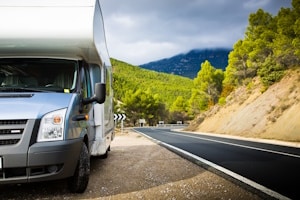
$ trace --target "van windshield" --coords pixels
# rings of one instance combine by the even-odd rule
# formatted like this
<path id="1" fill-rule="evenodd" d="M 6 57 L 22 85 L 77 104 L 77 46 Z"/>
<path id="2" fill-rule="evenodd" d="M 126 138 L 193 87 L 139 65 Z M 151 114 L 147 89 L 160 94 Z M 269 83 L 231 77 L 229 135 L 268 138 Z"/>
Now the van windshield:
<path id="1" fill-rule="evenodd" d="M 55 59 L 35 59 L 21 58 L 15 59 L 0 59 L 0 92 L 26 92 L 31 91 L 36 92 L 40 91 L 41 92 L 45 91 L 52 92 L 62 92 L 67 93 L 74 92 L 76 88 L 76 84 L 78 67 L 78 61 Z"/>

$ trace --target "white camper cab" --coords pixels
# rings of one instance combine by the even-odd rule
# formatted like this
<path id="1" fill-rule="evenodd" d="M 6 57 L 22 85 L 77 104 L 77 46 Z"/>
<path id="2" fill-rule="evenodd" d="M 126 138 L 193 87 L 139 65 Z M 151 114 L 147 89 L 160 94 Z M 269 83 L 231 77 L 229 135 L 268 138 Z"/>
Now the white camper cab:
<path id="1" fill-rule="evenodd" d="M 99 0 L 0 0 L 0 125 L 0 184 L 22 183 L 53 180 L 58 179 L 68 179 L 70 191 L 79 193 L 84 192 L 88 184 L 90 169 L 90 156 L 107 156 L 114 133 L 112 75 L 111 64 L 107 50 L 101 10 Z"/>

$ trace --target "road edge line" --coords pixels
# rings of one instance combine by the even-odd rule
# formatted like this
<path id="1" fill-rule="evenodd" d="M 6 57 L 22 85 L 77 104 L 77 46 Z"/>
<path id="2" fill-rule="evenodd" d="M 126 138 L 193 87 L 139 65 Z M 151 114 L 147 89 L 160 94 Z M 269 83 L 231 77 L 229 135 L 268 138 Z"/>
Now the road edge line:
<path id="1" fill-rule="evenodd" d="M 281 200 L 289 200 L 291 199 L 278 193 L 251 180 L 237 174 L 233 172 L 200 157 L 186 151 L 178 148 L 174 146 L 168 144 L 155 139 L 141 132 L 134 129 L 132 129 L 136 132 L 137 132 L 145 137 L 166 148 L 173 152 L 190 161 L 206 169 L 207 170 L 217 174 L 225 178 L 230 178 L 231 181 L 241 186 L 246 186 L 246 188 L 252 192 L 257 194 L 263 197 L 268 199 L 273 198 Z"/>

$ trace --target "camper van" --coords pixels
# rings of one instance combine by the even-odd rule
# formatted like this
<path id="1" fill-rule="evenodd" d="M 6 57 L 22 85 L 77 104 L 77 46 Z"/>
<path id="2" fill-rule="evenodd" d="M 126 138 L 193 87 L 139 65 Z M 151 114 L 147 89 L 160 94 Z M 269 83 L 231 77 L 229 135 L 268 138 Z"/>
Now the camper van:
<path id="1" fill-rule="evenodd" d="M 84 192 L 88 184 L 90 169 L 90 156 L 96 156 L 107 157 L 114 134 L 112 72 L 111 65 L 106 45 L 104 27 L 100 4 L 99 0 L 0 0 L 0 7 L 0 163 L 0 184 L 12 184 L 67 179 L 70 190 L 76 193 Z"/>

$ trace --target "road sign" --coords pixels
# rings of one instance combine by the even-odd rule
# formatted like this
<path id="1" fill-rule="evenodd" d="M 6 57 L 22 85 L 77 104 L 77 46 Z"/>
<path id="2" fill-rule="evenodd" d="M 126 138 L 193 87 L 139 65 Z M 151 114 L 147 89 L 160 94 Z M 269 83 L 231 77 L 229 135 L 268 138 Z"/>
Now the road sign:
<path id="1" fill-rule="evenodd" d="M 139 119 L 139 123 L 145 124 L 146 122 L 146 120 L 144 119 Z"/>
<path id="2" fill-rule="evenodd" d="M 124 125 L 124 120 L 126 119 L 126 115 L 124 114 L 114 114 L 114 120 L 116 125 L 118 122 L 119 121 L 121 121 L 121 133 L 123 133 Z"/>
<path id="3" fill-rule="evenodd" d="M 114 114 L 114 120 L 122 121 L 126 119 L 126 115 L 124 114 Z"/>

